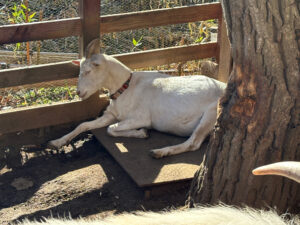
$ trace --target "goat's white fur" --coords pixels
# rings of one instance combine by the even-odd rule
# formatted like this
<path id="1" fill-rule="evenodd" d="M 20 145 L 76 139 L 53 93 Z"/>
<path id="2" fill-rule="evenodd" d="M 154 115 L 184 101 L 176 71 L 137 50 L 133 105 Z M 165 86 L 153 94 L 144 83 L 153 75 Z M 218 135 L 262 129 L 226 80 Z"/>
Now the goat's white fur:
<path id="1" fill-rule="evenodd" d="M 219 206 L 207 207 L 200 207 L 184 210 L 177 210 L 157 213 L 151 212 L 137 212 L 134 214 L 128 214 L 128 213 L 112 216 L 102 219 L 92 219 L 94 220 L 82 219 L 74 220 L 69 218 L 65 219 L 58 219 L 50 218 L 41 223 L 33 221 L 26 220 L 21 223 L 23 225 L 97 225 L 169 225 L 234 225 L 276 225 L 297 224 L 300 220 L 296 217 L 290 220 L 288 220 L 284 215 L 280 216 L 274 211 L 257 210 L 250 208 L 240 208 L 224 205 L 217 205 Z"/>
<path id="2" fill-rule="evenodd" d="M 91 58 L 85 58 L 81 60 L 78 84 L 78 90 L 79 96 L 84 100 L 100 89 L 104 87 L 108 89 L 111 94 L 116 92 L 130 76 L 132 72 L 132 77 L 129 87 L 116 100 L 112 100 L 102 116 L 93 121 L 80 124 L 75 130 L 59 139 L 51 141 L 50 145 L 58 148 L 66 144 L 79 134 L 86 131 L 94 129 L 108 126 L 107 130 L 110 135 L 115 136 L 142 138 L 147 138 L 147 129 L 153 128 L 159 131 L 166 132 L 182 136 L 190 136 L 188 140 L 181 144 L 150 151 L 154 157 L 159 158 L 184 152 L 198 150 L 206 136 L 211 132 L 216 121 L 218 100 L 223 93 L 226 86 L 224 83 L 205 76 L 191 76 L 177 77 L 171 76 L 157 72 L 133 72 L 127 67 L 112 57 L 100 53 L 96 54 L 99 47 L 99 42 L 95 40 L 88 45 L 87 55 Z"/>

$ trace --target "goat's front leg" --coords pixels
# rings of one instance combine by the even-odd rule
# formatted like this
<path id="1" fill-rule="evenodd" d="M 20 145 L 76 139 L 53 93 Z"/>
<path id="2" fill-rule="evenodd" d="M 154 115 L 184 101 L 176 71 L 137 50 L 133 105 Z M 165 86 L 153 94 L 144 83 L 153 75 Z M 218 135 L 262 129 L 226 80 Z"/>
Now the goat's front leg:
<path id="1" fill-rule="evenodd" d="M 50 141 L 48 144 L 50 147 L 59 148 L 68 143 L 74 138 L 81 133 L 84 132 L 94 129 L 101 128 L 109 125 L 117 121 L 115 117 L 112 114 L 108 113 L 104 113 L 104 115 L 92 121 L 86 122 L 84 122 L 77 126 L 73 131 L 62 137 L 58 139 Z"/>
<path id="2" fill-rule="evenodd" d="M 147 129 L 144 128 L 147 127 L 148 127 L 146 120 L 138 121 L 140 120 L 132 119 L 128 119 L 123 121 L 110 125 L 107 130 L 108 134 L 115 137 L 126 137 L 143 138 L 148 138 Z"/>

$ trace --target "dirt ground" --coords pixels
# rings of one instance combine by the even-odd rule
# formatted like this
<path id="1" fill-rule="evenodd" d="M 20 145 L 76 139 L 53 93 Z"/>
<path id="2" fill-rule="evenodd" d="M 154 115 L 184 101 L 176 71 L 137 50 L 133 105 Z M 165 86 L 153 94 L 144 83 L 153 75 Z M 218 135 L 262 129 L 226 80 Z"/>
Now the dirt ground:
<path id="1" fill-rule="evenodd" d="M 22 165 L 14 168 L 1 167 L 0 176 L 0 224 L 2 225 L 11 223 L 26 218 L 39 220 L 43 217 L 58 217 L 71 215 L 72 218 L 85 217 L 91 218 L 100 217 L 104 217 L 111 214 L 141 210 L 150 210 L 155 211 L 165 209 L 183 207 L 187 196 L 188 188 L 188 184 L 171 191 L 166 191 L 146 199 L 144 190 L 138 187 L 115 161 L 103 148 L 95 138 L 90 134 L 86 134 L 73 145 L 66 146 L 64 151 L 56 152 L 43 148 L 34 153 L 22 151 Z"/>

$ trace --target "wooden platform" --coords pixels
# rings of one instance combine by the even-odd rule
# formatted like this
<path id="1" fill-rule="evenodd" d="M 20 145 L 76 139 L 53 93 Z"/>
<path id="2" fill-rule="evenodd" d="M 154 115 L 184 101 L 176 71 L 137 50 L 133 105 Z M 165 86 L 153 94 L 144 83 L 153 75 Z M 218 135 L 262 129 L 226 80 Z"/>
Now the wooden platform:
<path id="1" fill-rule="evenodd" d="M 140 187 L 149 187 L 162 184 L 167 184 L 173 182 L 185 181 L 193 178 L 202 160 L 204 149 L 208 143 L 203 144 L 200 150 L 181 154 L 160 159 L 153 159 L 149 154 L 149 150 L 185 142 L 186 138 L 179 137 L 166 134 L 151 130 L 149 134 L 149 138 L 145 139 L 130 138 L 118 137 L 118 138 L 109 136 L 106 131 L 106 128 L 92 130 L 93 133 L 100 142 L 135 182 Z"/>

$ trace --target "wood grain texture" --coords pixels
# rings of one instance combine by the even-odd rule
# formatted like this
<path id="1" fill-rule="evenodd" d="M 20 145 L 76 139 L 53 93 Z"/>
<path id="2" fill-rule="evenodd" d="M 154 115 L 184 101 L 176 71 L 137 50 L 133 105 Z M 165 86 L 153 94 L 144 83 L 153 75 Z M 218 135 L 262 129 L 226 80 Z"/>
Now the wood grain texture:
<path id="1" fill-rule="evenodd" d="M 113 56 L 132 69 L 134 69 L 152 66 L 163 65 L 176 62 L 182 62 L 186 61 L 212 57 L 216 56 L 217 52 L 217 43 L 208 43 L 206 44 L 166 48 L 162 49 L 151 50 L 140 52 L 122 54 Z M 68 79 L 77 77 L 79 73 L 79 68 L 71 63 L 71 61 L 65 61 L 67 62 L 54 63 L 42 65 L 32 66 L 21 68 L 4 70 L 0 70 L 0 88 L 4 88 L 50 81 Z"/>
<path id="2" fill-rule="evenodd" d="M 6 25 L 0 26 L 0 45 L 14 43 L 30 41 L 50 39 L 62 38 L 70 36 L 76 36 L 80 35 L 81 29 L 81 25 L 80 18 L 71 18 L 69 19 L 53 20 L 49 21 L 37 22 L 25 24 L 20 24 Z"/>
<path id="3" fill-rule="evenodd" d="M 152 158 L 149 154 L 150 150 L 182 143 L 187 139 L 185 138 L 176 136 L 151 130 L 148 139 L 137 139 L 121 137 L 112 137 L 107 134 L 107 128 L 94 129 L 92 132 L 100 142 L 135 182 L 140 187 L 146 187 L 187 180 L 191 180 L 199 167 L 202 160 L 204 150 L 207 145 L 207 141 L 202 145 L 200 150 L 163 158 L 158 160 Z"/>
<path id="4" fill-rule="evenodd" d="M 81 20 L 81 30 L 79 44 L 79 53 L 81 57 L 84 56 L 84 52 L 89 43 L 100 36 L 100 25 L 99 27 L 100 21 L 99 22 L 100 14 L 100 0 L 79 0 L 79 12 Z"/>
<path id="5" fill-rule="evenodd" d="M 58 103 L 53 105 L 49 105 L 30 107 L 23 108 L 4 111 L 0 111 L 0 135 L 15 132 L 56 125 L 85 120 L 89 119 L 96 118 L 102 110 L 106 107 L 108 103 L 108 99 L 104 97 L 100 98 L 98 94 L 95 94 L 88 99 L 84 101 L 80 101 L 65 103 Z"/>
<path id="6" fill-rule="evenodd" d="M 208 4 L 204 4 L 193 6 L 189 6 L 179 7 L 168 9 L 162 9 L 137 12 L 131 13 L 127 13 L 100 17 L 101 24 L 100 27 L 101 33 L 106 33 L 137 29 L 174 24 L 193 22 L 219 18 L 218 17 L 222 14 L 222 11 L 220 3 L 212 3 Z"/>
<path id="7" fill-rule="evenodd" d="M 230 43 L 228 38 L 226 24 L 224 18 L 220 17 L 219 21 L 218 40 L 218 55 L 217 59 L 219 64 L 218 71 L 218 80 L 222 81 L 223 82 L 227 82 L 231 71 L 232 69 L 232 59 L 231 54 Z"/>
<path id="8" fill-rule="evenodd" d="M 32 66 L 21 68 L 10 69 L 4 70 L 0 70 L 0 88 L 3 88 L 23 85 L 27 84 L 31 84 L 48 81 L 59 80 L 77 77 L 79 73 L 79 68 L 71 63 L 71 60 L 66 62 L 55 63 L 40 65 Z"/>
<path id="9" fill-rule="evenodd" d="M 152 66 L 164 65 L 176 62 L 184 62 L 186 61 L 212 57 L 216 56 L 217 47 L 217 43 L 208 43 L 206 44 L 196 45 L 166 48 L 162 49 L 152 50 L 140 52 L 123 54 L 119 55 L 115 55 L 116 58 L 132 69 L 141 68 Z"/>

